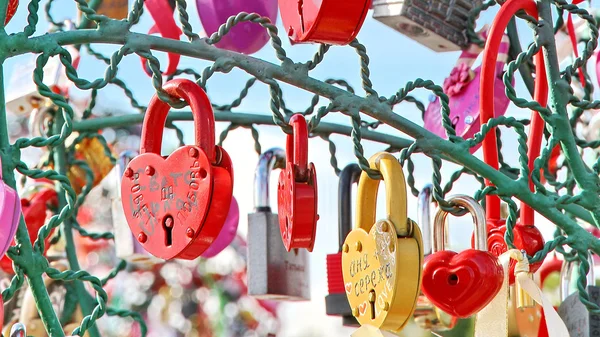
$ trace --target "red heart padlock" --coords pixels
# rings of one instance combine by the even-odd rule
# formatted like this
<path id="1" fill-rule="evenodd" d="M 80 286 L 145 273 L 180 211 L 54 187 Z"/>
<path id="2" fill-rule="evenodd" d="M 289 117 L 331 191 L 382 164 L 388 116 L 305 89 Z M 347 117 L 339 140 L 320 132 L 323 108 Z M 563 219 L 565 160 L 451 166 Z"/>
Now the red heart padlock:
<path id="1" fill-rule="evenodd" d="M 473 216 L 478 250 L 471 249 L 458 253 L 444 250 L 446 230 L 447 213 L 441 209 L 435 214 L 433 233 L 433 253 L 426 258 L 423 267 L 422 291 L 433 304 L 443 311 L 460 318 L 466 318 L 483 309 L 496 295 L 500 291 L 504 278 L 504 272 L 496 257 L 487 251 L 487 244 L 484 209 L 472 198 L 467 196 L 455 196 L 449 201 L 467 209 Z"/>
<path id="2" fill-rule="evenodd" d="M 285 28 L 292 43 L 304 43 L 311 42 L 324 43 L 338 45 L 344 45 L 350 43 L 357 35 L 363 23 L 369 8 L 371 4 L 371 0 L 352 0 L 348 1 L 326 0 L 279 0 L 279 5 L 282 21 Z"/>
<path id="3" fill-rule="evenodd" d="M 290 123 L 293 129 L 293 133 L 287 135 L 286 146 L 286 168 L 280 172 L 278 187 L 278 206 L 280 230 L 285 248 L 289 251 L 296 248 L 306 248 L 311 252 L 314 245 L 318 217 L 317 210 L 317 181 L 315 168 L 313 163 L 308 164 L 308 131 L 305 118 L 299 114 L 290 117 Z"/>
<path id="4" fill-rule="evenodd" d="M 25 197 L 20 200 L 25 223 L 26 223 L 29 236 L 32 243 L 37 239 L 39 229 L 45 224 L 47 218 L 48 204 L 54 207 L 58 206 L 57 194 L 50 183 L 37 182 L 32 186 L 31 195 L 27 197 L 28 191 L 23 192 Z M 13 274 L 12 261 L 6 254 L 0 261 L 0 268 L 7 273 Z M 51 233 L 45 241 L 45 254 L 48 249 L 50 239 L 54 230 L 52 230 Z M 14 238 L 10 246 L 15 246 L 16 244 Z"/>
<path id="5" fill-rule="evenodd" d="M 150 102 L 143 122 L 140 149 L 140 154 L 129 163 L 124 173 L 121 186 L 123 207 L 128 224 L 132 232 L 145 249 L 155 256 L 166 260 L 174 258 L 193 259 L 201 255 L 215 239 L 221 230 L 227 215 L 232 196 L 233 178 L 231 159 L 224 149 L 215 145 L 214 117 L 210 101 L 203 90 L 195 83 L 186 79 L 178 79 L 167 82 L 164 86 L 164 90 L 171 95 L 185 100 L 190 105 L 194 119 L 196 144 L 178 148 L 166 158 L 161 156 L 162 134 L 170 107 L 155 95 Z"/>
<path id="6" fill-rule="evenodd" d="M 502 6 L 492 25 L 484 51 L 481 69 L 480 100 L 480 116 L 482 125 L 495 116 L 494 111 L 495 106 L 493 93 L 494 87 L 493 79 L 496 74 L 496 61 L 502 37 L 509 22 L 516 12 L 523 9 L 530 15 L 537 18 L 538 14 L 535 2 L 531 0 L 513 0 Z M 532 209 L 522 202 L 521 213 L 521 218 L 513 230 L 515 247 L 525 251 L 532 256 L 544 246 L 544 240 L 542 235 L 534 225 L 534 214 Z M 487 194 L 486 199 L 486 209 L 488 232 L 488 246 L 491 252 L 497 256 L 507 251 L 507 246 L 503 236 L 506 231 L 505 220 L 501 219 L 500 210 L 500 200 L 498 196 Z M 538 112 L 534 111 L 532 113 L 530 132 L 528 139 L 528 164 L 530 172 L 533 170 L 534 162 L 539 155 L 543 136 L 544 122 Z M 538 52 L 535 57 L 536 71 L 536 78 L 534 99 L 541 105 L 545 106 L 547 101 L 548 86 L 543 55 Z M 490 130 L 483 141 L 483 150 L 485 162 L 495 169 L 499 168 L 497 143 L 495 130 Z M 514 270 L 515 262 L 511 261 L 509 275 L 510 283 L 514 282 Z M 540 267 L 541 263 L 530 264 L 530 271 L 534 272 Z M 486 185 L 492 185 L 490 181 L 486 179 Z M 530 187 L 533 191 L 533 184 L 530 179 Z"/>

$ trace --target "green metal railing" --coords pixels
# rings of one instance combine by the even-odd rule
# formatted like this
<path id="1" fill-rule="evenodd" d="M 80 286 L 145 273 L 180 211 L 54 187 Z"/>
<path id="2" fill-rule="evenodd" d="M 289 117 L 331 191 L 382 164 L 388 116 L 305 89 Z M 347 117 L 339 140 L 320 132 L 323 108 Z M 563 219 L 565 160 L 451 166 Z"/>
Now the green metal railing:
<path id="1" fill-rule="evenodd" d="M 56 181 L 61 209 L 40 231 L 37 240 L 32 246 L 23 217 L 20 222 L 16 238 L 18 246 L 7 253 L 14 262 L 15 275 L 10 286 L 2 293 L 4 301 L 9 301 L 26 280 L 34 296 L 40 316 L 50 336 L 63 337 L 65 333 L 53 309 L 42 279 L 43 273 L 55 280 L 73 281 L 85 317 L 73 335 L 100 336 L 94 322 L 105 314 L 132 318 L 140 323 L 142 335 L 146 336 L 146 327 L 139 313 L 111 308 L 103 285 L 126 266 L 122 261 L 107 278 L 102 280 L 80 269 L 74 247 L 74 234 L 100 239 L 112 239 L 111 233 L 88 233 L 76 223 L 75 216 L 92 185 L 93 174 L 85 162 L 67 163 L 67 154 L 74 149 L 65 147 L 65 140 L 74 131 L 81 133 L 79 138 L 98 137 L 111 154 L 103 137 L 96 132 L 101 129 L 142 123 L 143 114 L 89 119 L 98 91 L 110 84 L 121 86 L 134 108 L 143 113 L 146 108 L 137 102 L 131 90 L 117 77 L 119 64 L 125 56 L 136 54 L 146 59 L 153 74 L 152 83 L 159 97 L 177 108 L 183 108 L 183 102 L 173 100 L 162 90 L 163 80 L 158 59 L 152 55 L 154 51 L 166 51 L 210 61 L 211 65 L 200 72 L 181 68 L 175 75 L 192 75 L 203 88 L 216 72 L 226 73 L 237 67 L 252 76 L 236 100 L 225 106 L 215 106 L 215 120 L 230 123 L 220 137 L 221 143 L 234 128 L 251 129 L 257 153 L 261 151 L 256 125 L 276 125 L 284 132 L 291 132 L 287 120 L 293 112 L 285 106 L 280 83 L 286 83 L 315 94 L 309 106 L 303 113 L 308 118 L 311 135 L 320 137 L 329 144 L 332 168 L 338 173 L 335 144 L 328 138 L 333 133 L 352 137 L 355 155 L 362 169 L 375 178 L 379 173 L 369 168 L 360 142 L 365 139 L 387 144 L 389 152 L 399 152 L 399 159 L 408 171 L 408 183 L 415 197 L 419 190 L 414 183 L 412 154 L 425 153 L 433 165 L 434 198 L 442 208 L 456 213 L 462 211 L 445 200 L 446 195 L 463 174 L 474 175 L 481 185 L 474 198 L 482 201 L 487 194 L 497 194 L 510 206 L 506 241 L 512 248 L 512 229 L 519 216 L 514 198 L 526 203 L 557 226 L 557 236 L 531 259 L 539 262 L 555 248 L 569 259 L 579 259 L 582 277 L 577 281 L 582 301 L 596 314 L 600 309 L 588 300 L 585 290 L 589 252 L 600 254 L 600 241 L 579 225 L 578 220 L 600 227 L 600 160 L 590 168 L 581 157 L 580 150 L 599 147 L 600 141 L 587 142 L 573 134 L 574 125 L 585 109 L 600 108 L 600 101 L 589 101 L 593 88 L 588 79 L 584 100 L 577 99 L 570 90 L 570 82 L 591 56 L 597 45 L 598 32 L 595 19 L 584 10 L 561 0 L 537 0 L 540 19 L 531 25 L 536 37 L 527 50 L 521 50 L 514 20 L 507 29 L 511 39 L 511 61 L 505 76 L 508 97 L 518 108 L 540 110 L 550 136 L 532 174 L 535 185 L 534 193 L 528 188 L 529 170 L 527 166 L 525 125 L 529 123 L 508 116 L 491 119 L 473 139 L 464 140 L 456 137 L 448 115 L 448 98 L 439 86 L 428 80 L 418 79 L 407 83 L 390 97 L 380 97 L 370 81 L 369 58 L 365 47 L 356 40 L 348 45 L 358 53 L 363 93 L 357 92 L 344 81 L 335 79 L 323 81 L 311 77 L 310 73 L 326 57 L 329 46 L 322 44 L 313 59 L 306 62 L 296 62 L 290 59 L 282 47 L 277 28 L 267 19 L 256 14 L 242 13 L 232 17 L 210 38 L 200 39 L 189 22 L 185 0 L 176 0 L 180 23 L 188 41 L 169 40 L 130 31 L 143 13 L 143 0 L 135 0 L 126 20 L 114 20 L 98 14 L 93 10 L 101 1 L 75 0 L 83 16 L 80 28 L 94 20 L 98 28 L 63 31 L 60 24 L 56 24 L 57 32 L 33 37 L 38 20 L 39 0 L 31 0 L 28 4 L 27 26 L 19 33 L 8 35 L 0 24 L 0 66 L 8 58 L 27 53 L 38 53 L 37 65 L 33 75 L 40 93 L 52 100 L 57 109 L 51 137 L 22 138 L 11 144 L 8 136 L 4 91 L 0 89 L 0 149 L 4 181 L 16 188 L 14 169 L 30 178 L 47 178 Z M 554 41 L 552 6 L 561 13 L 566 11 L 587 20 L 591 35 L 581 56 L 562 72 L 559 68 Z M 275 64 L 212 46 L 235 25 L 248 20 L 264 27 L 271 37 L 271 44 L 280 62 Z M 524 148 L 520 148 L 519 167 L 512 167 L 501 159 L 501 170 L 494 169 L 467 151 L 498 125 L 514 129 Z M 412 102 L 423 112 L 425 106 L 409 94 L 417 89 L 427 89 L 440 98 L 444 125 L 451 139 L 444 140 L 393 111 L 394 106 L 403 102 Z M 80 89 L 92 91 L 92 99 L 81 120 L 75 120 L 73 110 L 65 98 L 51 91 L 43 82 L 43 68 L 51 56 L 59 57 L 66 70 L 68 78 Z M 543 47 L 550 87 L 550 99 L 547 109 L 518 97 L 510 81 L 518 69 L 528 89 L 533 91 L 530 58 Z M 104 77 L 90 81 L 80 78 L 66 49 L 66 45 L 76 45 L 108 64 Z M 231 111 L 242 103 L 249 88 L 260 83 L 269 86 L 272 117 Z M 66 253 L 71 269 L 63 272 L 51 268 L 43 255 L 45 239 L 59 226 L 66 242 Z M 20 158 L 21 150 L 30 146 L 49 148 L 55 170 L 30 169 Z M 569 172 L 561 179 L 543 169 L 548 186 L 540 183 L 540 170 L 548 167 L 549 153 L 559 143 L 566 159 L 560 168 Z M 88 184 L 77 196 L 65 174 L 69 165 L 78 165 L 87 172 Z M 463 166 L 443 183 L 440 170 L 445 160 Z M 341 113 L 349 118 L 349 126 L 320 121 L 330 113 Z M 113 44 L 122 46 L 108 58 L 92 48 L 100 44 Z M 191 113 L 183 111 L 169 113 L 168 127 L 176 128 L 171 122 L 191 120 Z M 479 12 L 495 5 L 494 0 L 473 11 L 469 36 L 478 43 L 473 27 Z M 382 123 L 408 135 L 410 140 L 376 130 Z M 0 23 L 4 20 L 8 0 L 0 0 Z M 82 282 L 88 282 L 96 292 L 95 297 L 88 295 Z M 492 181 L 495 187 L 484 187 L 483 178 Z M 45 7 L 50 22 L 54 22 L 49 11 L 52 0 Z M 328 99 L 330 103 L 318 107 L 320 98 Z M 374 123 L 365 122 L 365 115 L 375 119 Z M 566 111 L 569 104 L 574 108 L 571 114 Z M 5 82 L 0 68 L 1 86 Z"/>

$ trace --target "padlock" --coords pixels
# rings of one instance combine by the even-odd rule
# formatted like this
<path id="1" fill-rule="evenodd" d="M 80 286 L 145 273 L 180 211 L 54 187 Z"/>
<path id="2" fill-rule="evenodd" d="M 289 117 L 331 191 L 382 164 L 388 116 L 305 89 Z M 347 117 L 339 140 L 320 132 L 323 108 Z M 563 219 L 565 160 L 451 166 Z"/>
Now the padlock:
<path id="1" fill-rule="evenodd" d="M 394 156 L 385 152 L 379 152 L 369 159 L 370 167 L 381 172 L 386 192 L 386 219 L 376 221 L 377 194 L 380 180 L 371 179 L 364 171 L 359 180 L 357 197 L 356 226 L 347 236 L 342 249 L 342 259 L 344 286 L 353 314 L 362 326 L 369 325 L 382 330 L 398 332 L 409 322 L 412 317 L 420 291 L 423 256 L 423 250 L 421 232 L 416 223 L 407 217 L 406 184 L 402 167 Z"/>
<path id="2" fill-rule="evenodd" d="M 162 134 L 170 107 L 155 95 L 149 105 L 143 121 L 140 150 L 140 154 L 129 163 L 122 178 L 121 191 L 123 207 L 127 221 L 132 232 L 145 249 L 155 256 L 167 260 L 175 258 L 194 259 L 202 254 L 216 238 L 223 227 L 231 201 L 233 186 L 233 171 L 230 157 L 224 149 L 215 145 L 214 117 L 211 104 L 205 92 L 195 83 L 186 79 L 176 79 L 166 83 L 163 88 L 168 94 L 186 100 L 190 105 L 194 119 L 196 144 L 178 148 L 166 158 L 161 156 Z"/>
<path id="3" fill-rule="evenodd" d="M 155 264 L 163 262 L 158 259 L 144 249 L 130 230 L 126 219 L 121 196 L 121 179 L 129 163 L 134 157 L 138 155 L 137 151 L 127 150 L 120 154 L 115 167 L 117 175 L 117 197 L 112 200 L 111 209 L 115 247 L 115 253 L 118 258 L 123 259 L 137 267 L 148 268 Z"/>
<path id="4" fill-rule="evenodd" d="M 49 209 L 58 207 L 58 202 L 57 195 L 53 185 L 47 182 L 38 181 L 31 185 L 24 191 L 20 202 L 29 237 L 32 243 L 36 241 L 39 229 L 44 225 L 49 217 Z M 12 261 L 9 257 L 5 255 L 0 260 L 0 268 L 5 272 L 9 274 L 13 274 Z M 45 242 L 45 247 L 44 254 L 48 251 L 50 239 L 54 230 L 53 228 Z M 15 246 L 17 242 L 13 239 L 10 246 Z"/>
<path id="5" fill-rule="evenodd" d="M 350 326 L 356 326 L 358 323 L 352 312 L 344 289 L 344 285 L 342 269 L 342 246 L 348 234 L 352 229 L 352 185 L 358 182 L 362 171 L 357 164 L 350 164 L 341 171 L 338 192 L 338 216 L 339 252 L 334 254 L 328 254 L 326 262 L 327 266 L 328 295 L 325 297 L 326 315 L 341 316 L 343 325 Z"/>
<path id="6" fill-rule="evenodd" d="M 447 212 L 439 208 L 435 216 L 433 231 L 433 253 L 425 259 L 423 270 L 423 280 L 422 291 L 433 304 L 442 310 L 458 318 L 467 318 L 484 308 L 496 295 L 501 289 L 504 276 L 504 271 L 497 258 L 487 251 L 487 239 L 485 213 L 482 207 L 470 196 L 458 195 L 450 198 L 449 203 L 466 208 L 473 217 L 475 232 L 476 249 L 468 249 L 458 254 L 452 251 L 445 250 L 444 240 L 446 233 Z"/>
<path id="7" fill-rule="evenodd" d="M 298 249 L 288 252 L 282 242 L 278 224 L 278 214 L 272 214 L 269 199 L 269 177 L 273 169 L 284 169 L 286 162 L 284 150 L 273 148 L 261 154 L 255 173 L 254 182 L 254 213 L 248 214 L 248 240 L 247 244 L 248 256 L 248 267 L 247 276 L 248 294 L 260 299 L 291 300 L 310 300 L 310 271 L 308 250 Z"/>
<path id="8" fill-rule="evenodd" d="M 425 295 L 421 292 L 419 296 L 416 308 L 413 316 L 416 324 L 423 329 L 436 332 L 445 331 L 454 328 L 459 319 L 442 311 L 437 308 L 429 301 Z M 431 214 L 432 194 L 433 188 L 431 184 L 427 184 L 419 193 L 417 207 L 418 222 L 422 231 L 423 239 L 423 249 L 425 260 L 432 252 L 432 233 Z M 445 236 L 445 244 L 448 245 L 448 236 Z"/>
<path id="9" fill-rule="evenodd" d="M 574 272 L 576 268 L 579 272 L 579 261 L 565 261 L 562 266 L 561 273 L 561 277 L 560 294 L 562 302 L 558 309 L 558 313 L 566 325 L 571 337 L 588 337 L 600 335 L 600 317 L 596 314 L 590 313 L 580 300 L 579 293 L 572 283 L 572 279 L 580 273 Z M 600 305 L 600 287 L 595 286 L 594 267 L 592 253 L 588 254 L 588 261 L 590 264 L 590 270 L 586 276 L 587 282 L 587 292 L 589 296 L 589 300 L 597 305 Z"/>
<path id="10" fill-rule="evenodd" d="M 373 18 L 398 31 L 408 37 L 437 52 L 452 51 L 468 48 L 468 40 L 466 34 L 469 12 L 482 4 L 482 0 L 380 0 L 373 0 Z"/>
<path id="11" fill-rule="evenodd" d="M 209 36 L 218 31 L 219 27 L 227 21 L 230 16 L 234 16 L 241 12 L 256 13 L 264 17 L 268 17 L 274 26 L 277 21 L 277 12 L 278 7 L 277 0 L 230 0 L 226 1 L 218 0 L 196 0 L 196 6 L 203 28 Z M 268 43 L 269 39 L 268 32 L 261 26 L 253 22 L 240 22 L 233 27 L 216 45 L 217 47 L 234 51 L 246 54 L 252 54 L 258 51 Z"/>
<path id="12" fill-rule="evenodd" d="M 8 24 L 16 12 L 18 7 L 19 1 L 20 0 L 10 0 L 8 4 L 6 12 L 5 25 Z"/>
<path id="13" fill-rule="evenodd" d="M 330 44 L 335 45 L 344 45 L 350 43 L 357 35 L 366 17 L 371 1 L 372 0 L 356 0 L 346 1 L 342 3 L 334 0 L 279 0 L 279 7 L 283 24 L 292 43 L 302 43 L 313 42 Z"/>
<path id="14" fill-rule="evenodd" d="M 16 115 L 22 115 L 29 114 L 34 108 L 46 107 L 51 104 L 51 100 L 43 96 L 38 92 L 37 87 L 33 80 L 32 75 L 36 66 L 36 60 L 37 54 L 28 59 L 26 62 L 18 64 L 13 68 L 13 72 L 7 86 L 6 99 L 6 109 Z M 68 89 L 71 82 L 67 77 L 65 67 L 60 61 L 60 57 L 57 55 L 47 60 L 47 64 L 43 67 L 43 83 L 50 88 L 53 92 L 66 96 L 68 95 Z M 72 46 L 64 47 L 71 54 L 72 64 L 77 69 L 79 61 L 79 51 Z M 76 29 L 71 21 L 68 20 L 64 22 L 66 30 L 71 30 Z"/>
<path id="15" fill-rule="evenodd" d="M 518 296 L 514 296 L 518 283 L 516 283 L 511 290 L 512 302 L 509 301 L 509 305 L 512 304 L 515 314 L 515 319 L 518 330 L 521 336 L 542 337 L 547 337 L 548 335 L 545 319 L 542 308 L 538 303 L 535 306 L 519 308 L 517 301 Z M 540 289 L 544 289 L 544 284 L 548 276 L 556 272 L 560 273 L 563 261 L 558 259 L 554 253 L 552 257 L 548 256 L 538 271 L 539 277 Z"/>
<path id="16" fill-rule="evenodd" d="M 2 226 L 2 230 L 0 232 L 0 257 L 3 257 L 10 246 L 13 239 L 16 233 L 20 218 L 21 212 L 21 204 L 17 192 L 2 180 L 2 172 L 0 169 L 0 226 Z M 0 157 L 0 167 L 2 167 L 2 161 Z"/>
<path id="17" fill-rule="evenodd" d="M 472 138 L 481 128 L 479 104 L 479 95 L 481 66 L 472 71 L 472 66 L 482 49 L 478 45 L 473 45 L 468 49 L 462 52 L 449 77 L 445 79 L 443 86 L 445 92 L 449 97 L 449 117 L 457 135 L 465 139 Z M 503 35 L 496 64 L 496 73 L 494 89 L 494 104 L 496 117 L 504 115 L 510 102 L 505 93 L 505 87 L 502 79 L 503 69 L 507 60 L 510 43 L 507 35 Z M 442 115 L 439 97 L 437 97 L 429 104 L 423 116 L 425 128 L 442 138 L 447 139 L 446 132 L 442 124 Z M 484 39 L 487 35 L 487 26 L 479 33 Z M 482 145 L 480 143 L 470 148 L 472 154 Z"/>
<path id="18" fill-rule="evenodd" d="M 13 324 L 10 331 L 10 337 L 27 337 L 26 328 L 24 324 L 20 322 Z"/>
<path id="19" fill-rule="evenodd" d="M 232 243 L 236 236 L 239 223 L 239 207 L 235 198 L 232 195 L 231 204 L 225 222 L 221 231 L 218 235 L 215 240 L 211 245 L 201 256 L 206 258 L 210 258 L 215 256 L 225 249 Z"/>
<path id="20" fill-rule="evenodd" d="M 288 251 L 298 248 L 305 248 L 309 251 L 313 250 L 316 232 L 316 227 L 319 216 L 317 212 L 318 200 L 318 192 L 316 172 L 313 163 L 308 164 L 308 130 L 305 118 L 299 113 L 290 118 L 289 122 L 293 129 L 293 133 L 287 135 L 286 146 L 286 168 L 280 172 L 278 184 L 278 206 L 280 230 L 284 245 Z"/>

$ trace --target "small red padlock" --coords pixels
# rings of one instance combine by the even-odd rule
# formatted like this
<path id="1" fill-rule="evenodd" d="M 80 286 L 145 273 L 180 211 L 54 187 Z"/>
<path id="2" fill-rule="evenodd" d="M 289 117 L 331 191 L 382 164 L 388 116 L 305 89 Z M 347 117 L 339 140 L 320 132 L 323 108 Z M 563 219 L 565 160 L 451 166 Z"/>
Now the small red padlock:
<path id="1" fill-rule="evenodd" d="M 30 187 L 32 188 L 30 196 L 27 196 L 29 190 L 23 193 L 25 197 L 20 200 L 24 218 L 30 239 L 33 244 L 37 238 L 39 229 L 46 223 L 48 207 L 48 205 L 58 207 L 57 193 L 53 188 L 52 184 L 45 182 L 37 182 Z M 0 268 L 5 272 L 9 274 L 13 274 L 12 261 L 9 257 L 5 255 L 0 260 Z M 46 253 L 49 247 L 49 242 L 54 230 L 52 230 L 51 234 L 45 241 L 45 249 L 44 253 Z M 16 245 L 14 238 L 10 246 Z"/>
<path id="2" fill-rule="evenodd" d="M 221 230 L 227 216 L 232 197 L 233 175 L 231 159 L 225 150 L 215 144 L 214 116 L 210 101 L 203 90 L 195 83 L 186 79 L 178 79 L 167 82 L 164 86 L 164 90 L 171 95 L 185 100 L 190 105 L 194 119 L 196 145 L 183 146 L 177 149 L 167 157 L 161 157 L 162 133 L 170 107 L 155 95 L 150 102 L 143 123 L 139 155 L 128 164 L 122 178 L 121 191 L 123 207 L 128 224 L 132 232 L 145 249 L 155 256 L 167 260 L 175 258 L 193 259 L 201 255 L 213 242 Z"/>
<path id="3" fill-rule="evenodd" d="M 316 224 L 319 217 L 317 213 L 317 184 L 316 171 L 313 163 L 308 164 L 308 130 L 305 118 L 300 113 L 291 117 L 290 122 L 294 132 L 287 135 L 286 146 L 286 168 L 280 172 L 278 187 L 278 206 L 280 230 L 285 248 L 289 251 L 298 248 L 305 248 L 312 252 L 316 233 Z"/>
<path id="4" fill-rule="evenodd" d="M 282 21 L 285 28 L 292 43 L 304 43 L 311 42 L 324 43 L 336 45 L 344 45 L 350 43 L 357 35 L 364 21 L 372 0 L 351 0 L 347 1 L 331 0 L 279 0 L 279 5 Z"/>
<path id="5" fill-rule="evenodd" d="M 6 10 L 5 26 L 10 21 L 16 12 L 18 7 L 19 1 L 17 0 L 10 0 L 8 4 L 7 11 Z"/>

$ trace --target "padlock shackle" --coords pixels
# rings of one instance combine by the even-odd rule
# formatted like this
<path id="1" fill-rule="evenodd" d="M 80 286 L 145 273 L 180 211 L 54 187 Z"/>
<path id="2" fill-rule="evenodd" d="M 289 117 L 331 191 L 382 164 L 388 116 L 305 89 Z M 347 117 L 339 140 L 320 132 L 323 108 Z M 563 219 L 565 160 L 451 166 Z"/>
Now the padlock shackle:
<path id="1" fill-rule="evenodd" d="M 562 265 L 560 277 L 560 286 L 559 288 L 561 301 L 564 301 L 570 294 L 570 285 L 573 274 L 573 272 L 576 267 L 579 268 L 580 262 L 577 260 L 573 260 L 569 261 L 565 261 Z M 589 272 L 586 276 L 587 286 L 595 286 L 595 277 L 594 268 L 593 253 L 588 251 L 588 255 L 587 259 L 590 266 Z"/>
<path id="2" fill-rule="evenodd" d="M 432 250 L 432 242 L 433 238 L 432 234 L 431 211 L 431 204 L 433 200 L 432 196 L 433 188 L 432 184 L 426 184 L 420 192 L 418 196 L 417 207 L 417 221 L 421 229 L 423 238 L 423 251 L 425 256 L 431 254 Z"/>
<path id="3" fill-rule="evenodd" d="M 217 151 L 215 148 L 215 126 L 213 110 L 210 101 L 202 88 L 194 82 L 187 79 L 175 79 L 165 83 L 163 89 L 170 95 L 185 100 L 190 106 L 194 121 L 195 145 L 199 146 L 205 153 L 211 164 L 218 164 Z M 152 98 L 149 104 L 143 121 L 141 139 L 140 154 L 147 153 L 154 153 L 160 156 L 161 151 L 164 127 L 170 107 L 168 104 L 160 100 L 156 94 Z"/>
<path id="4" fill-rule="evenodd" d="M 530 16 L 538 17 L 537 4 L 532 0 L 508 0 L 500 9 L 493 22 L 486 42 L 481 69 L 480 86 L 480 118 L 482 126 L 495 116 L 494 109 L 494 90 L 497 60 L 502 39 L 509 22 L 518 11 L 523 10 Z M 529 170 L 532 171 L 535 158 L 539 155 L 543 136 L 544 122 L 538 112 L 532 111 L 532 122 L 528 139 Z M 548 87 L 543 54 L 539 52 L 535 55 L 536 73 L 536 78 L 534 99 L 541 105 L 545 106 L 547 102 Z M 497 171 L 499 167 L 497 142 L 495 130 L 490 130 L 483 141 L 484 161 Z M 495 222 L 501 220 L 499 196 L 487 194 L 486 199 L 486 213 L 488 220 Z M 521 208 L 522 216 L 520 224 L 533 225 L 533 212 L 527 205 L 523 204 Z M 493 185 L 487 178 L 485 181 L 487 186 Z M 533 184 L 530 180 L 530 188 L 533 188 Z"/>
<path id="5" fill-rule="evenodd" d="M 397 159 L 391 154 L 386 152 L 380 152 L 373 155 L 369 160 L 370 167 L 381 172 L 382 178 L 385 183 L 386 197 L 386 206 L 387 220 L 391 221 L 394 225 L 398 236 L 402 237 L 406 237 L 413 234 L 412 222 L 408 221 L 407 210 L 407 202 L 406 197 L 407 193 L 405 177 L 401 166 Z M 364 171 L 361 175 L 358 186 L 356 216 L 356 228 L 361 228 L 368 233 L 376 221 L 377 194 L 381 180 L 372 179 Z"/>
<path id="6" fill-rule="evenodd" d="M 300 114 L 295 114 L 290 118 L 289 123 L 293 129 L 293 133 L 287 135 L 286 142 L 286 149 L 287 163 L 290 163 L 294 165 L 296 170 L 296 175 L 295 180 L 299 182 L 306 182 L 308 179 L 308 127 L 305 118 Z"/>
<path id="7" fill-rule="evenodd" d="M 359 182 L 360 176 L 362 172 L 358 164 L 353 163 L 348 165 L 340 172 L 338 190 L 338 230 L 340 251 L 348 233 L 352 230 L 352 185 Z"/>
<path id="8" fill-rule="evenodd" d="M 121 178 L 124 174 L 130 161 L 138 155 L 138 152 L 134 150 L 125 150 L 120 153 L 115 166 L 116 173 L 118 174 L 117 179 L 117 197 L 121 199 Z"/>
<path id="9" fill-rule="evenodd" d="M 448 201 L 453 204 L 463 207 L 469 211 L 473 218 L 475 238 L 475 248 L 482 251 L 488 251 L 487 238 L 487 231 L 485 211 L 477 201 L 471 197 L 466 195 L 457 195 L 451 197 Z M 434 218 L 433 229 L 433 253 L 445 250 L 447 221 L 447 217 L 449 213 L 440 208 L 439 208 Z"/>
<path id="10" fill-rule="evenodd" d="M 267 212 L 271 212 L 270 199 L 270 191 L 269 187 L 270 175 L 274 169 L 284 169 L 286 164 L 286 156 L 284 150 L 279 148 L 271 148 L 260 155 L 258 163 L 255 171 L 254 182 L 254 209 L 256 212 L 260 211 Z"/>

